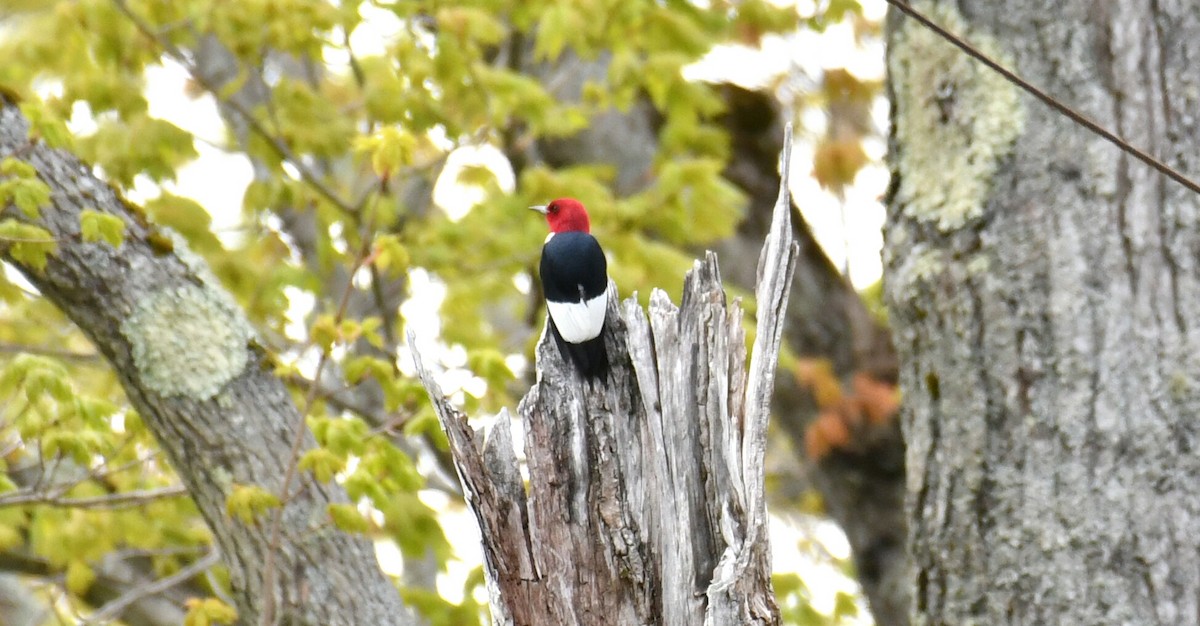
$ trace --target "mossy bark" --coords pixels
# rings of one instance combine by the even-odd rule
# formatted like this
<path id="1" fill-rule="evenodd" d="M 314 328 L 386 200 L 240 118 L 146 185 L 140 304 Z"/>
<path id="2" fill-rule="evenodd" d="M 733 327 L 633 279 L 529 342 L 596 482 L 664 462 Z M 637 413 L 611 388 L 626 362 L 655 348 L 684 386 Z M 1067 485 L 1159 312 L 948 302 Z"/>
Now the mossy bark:
<path id="1" fill-rule="evenodd" d="M 886 236 L 885 275 L 905 400 L 910 531 L 916 624 L 1183 624 L 1200 620 L 1200 420 L 1200 323 L 1200 199 L 1057 113 L 1023 96 L 1025 115 L 1020 134 L 989 177 L 983 198 L 961 223 L 933 225 L 900 194 L 891 196 Z M 1200 127 L 1200 14 L 1194 2 L 1066 0 L 1053 6 L 1027 0 L 1003 3 L 963 0 L 951 4 L 971 30 L 1000 42 L 1018 73 L 1184 172 L 1200 172 L 1195 143 Z M 958 84 L 940 102 L 946 123 L 976 115 Z M 900 141 L 893 137 L 894 190 L 912 173 L 904 167 L 918 137 Z M 919 103 L 895 90 L 894 126 L 907 124 Z M 890 56 L 914 53 L 893 38 Z M 892 15 L 891 33 L 906 18 Z"/>

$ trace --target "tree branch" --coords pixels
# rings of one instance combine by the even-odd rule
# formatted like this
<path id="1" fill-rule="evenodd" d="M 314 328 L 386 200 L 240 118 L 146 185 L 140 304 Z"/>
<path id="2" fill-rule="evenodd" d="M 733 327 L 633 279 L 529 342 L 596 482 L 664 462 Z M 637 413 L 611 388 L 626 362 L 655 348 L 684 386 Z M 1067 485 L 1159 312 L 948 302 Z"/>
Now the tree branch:
<path id="1" fill-rule="evenodd" d="M 119 597 L 107 603 L 83 620 L 82 624 L 99 624 L 120 618 L 127 608 L 143 598 L 160 593 L 183 583 L 201 574 L 218 563 L 220 559 L 217 552 L 211 551 L 204 556 L 173 574 L 148 584 L 142 585 L 134 588 Z"/>
<path id="2" fill-rule="evenodd" d="M 43 489 L 25 489 L 0 495 L 0 507 L 36 504 L 67 508 L 92 509 L 112 509 L 137 507 L 161 499 L 186 495 L 187 491 L 181 484 L 155 489 L 120 492 L 102 496 L 73 498 L 61 496 L 73 486 L 74 483 L 63 487 L 58 487 L 48 492 Z M 93 477 L 87 476 L 85 480 Z"/>
<path id="3" fill-rule="evenodd" d="M 357 216 L 359 212 L 358 208 L 344 199 L 318 175 L 282 140 L 270 132 L 251 112 L 235 99 L 222 97 L 221 91 L 206 75 L 198 71 L 186 54 L 172 43 L 154 31 L 151 25 L 134 12 L 125 0 L 113 0 L 115 6 L 126 15 L 139 31 L 162 49 L 167 56 L 185 68 L 191 77 L 215 98 L 218 102 L 234 111 L 252 132 L 261 138 L 279 158 L 295 167 L 302 180 L 344 214 L 351 217 Z"/>
<path id="4" fill-rule="evenodd" d="M 98 362 L 102 359 L 99 354 L 88 352 L 80 352 L 68 349 L 28 344 L 0 343 L 0 353 L 15 354 L 32 354 L 52 357 L 60 359 L 82 362 Z"/>
<path id="5" fill-rule="evenodd" d="M 144 585 L 152 583 L 153 569 L 148 559 L 105 558 L 95 566 L 96 578 L 82 599 L 91 606 L 101 606 Z M 152 595 L 143 595 L 126 605 L 122 622 L 131 626 L 175 626 L 183 622 L 184 615 L 182 605 L 187 597 L 204 594 L 204 590 L 191 584 L 181 584 Z M 53 575 L 55 568 L 43 559 L 21 552 L 10 550 L 0 553 L 0 570 L 17 574 L 23 577 L 45 578 Z"/>

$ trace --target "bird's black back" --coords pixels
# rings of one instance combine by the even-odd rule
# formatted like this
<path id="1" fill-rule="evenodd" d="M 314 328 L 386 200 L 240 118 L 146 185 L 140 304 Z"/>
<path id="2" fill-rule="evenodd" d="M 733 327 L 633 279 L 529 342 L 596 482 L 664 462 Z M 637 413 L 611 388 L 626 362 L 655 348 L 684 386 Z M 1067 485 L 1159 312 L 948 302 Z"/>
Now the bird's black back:
<path id="1" fill-rule="evenodd" d="M 580 287 L 583 291 L 583 299 L 588 299 L 601 295 L 607 287 L 607 266 L 603 251 L 596 239 L 588 233 L 576 231 L 555 234 L 543 247 L 540 265 L 540 272 L 544 295 L 549 300 L 557 302 L 580 302 Z"/>

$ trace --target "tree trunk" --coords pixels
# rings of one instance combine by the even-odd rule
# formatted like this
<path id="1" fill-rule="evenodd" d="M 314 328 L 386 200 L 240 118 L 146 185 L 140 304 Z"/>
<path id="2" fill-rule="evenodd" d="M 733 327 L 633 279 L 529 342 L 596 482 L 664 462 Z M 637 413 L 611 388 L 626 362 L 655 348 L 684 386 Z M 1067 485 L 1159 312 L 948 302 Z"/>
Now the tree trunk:
<path id="1" fill-rule="evenodd" d="M 643 624 L 684 625 L 779 624 L 779 614 L 773 597 L 763 478 L 767 416 L 790 281 L 798 251 L 790 233 L 790 197 L 782 185 L 773 223 L 759 260 L 757 335 L 748 374 L 740 303 L 726 303 L 715 255 L 710 254 L 687 275 L 682 305 L 676 308 L 660 290 L 652 293 L 649 320 L 633 297 L 620 304 L 612 297 L 604 336 L 613 365 L 607 385 L 585 385 L 545 334 L 537 349 L 539 379 L 517 409 L 525 425 L 529 485 L 527 494 L 513 449 L 508 415 L 504 412 L 482 446 L 464 416 L 447 401 L 418 356 L 417 367 L 447 433 L 468 501 L 480 523 L 495 622 L 517 626 Z"/>
<path id="2" fill-rule="evenodd" d="M 284 506 L 277 540 L 271 536 L 270 512 L 249 525 L 227 515 L 226 502 L 235 486 L 256 486 L 279 495 L 296 428 L 306 428 L 286 388 L 275 378 L 242 313 L 214 280 L 203 261 L 157 229 L 71 155 L 28 139 L 28 123 L 13 104 L 0 100 L 0 159 L 10 155 L 29 162 L 52 191 L 51 205 L 43 208 L 37 224 L 53 234 L 59 249 L 42 271 L 13 260 L 9 246 L 3 246 L 4 260 L 19 268 L 40 292 L 62 309 L 91 339 L 115 369 L 130 400 L 161 445 L 207 521 L 230 574 L 241 623 L 259 623 L 269 594 L 277 622 L 291 624 L 415 624 L 395 589 L 379 569 L 370 541 L 330 530 L 327 504 L 348 501 L 340 486 L 317 483 L 305 474 L 293 486 Z M 87 208 L 118 216 L 125 224 L 126 240 L 119 248 L 80 240 L 80 213 Z M 263 588 L 266 563 L 273 563 L 274 588 Z M 9 206 L 3 217 L 21 218 L 21 213 Z M 312 446 L 312 437 L 305 433 L 305 448 Z"/>
<path id="3" fill-rule="evenodd" d="M 887 286 L 905 393 L 908 485 L 916 624 L 1179 624 L 1200 622 L 1200 458 L 1197 454 L 1200 407 L 1200 198 L 1030 98 L 909 20 L 893 15 L 888 50 L 893 107 L 893 181 L 886 246 Z M 1043 2 L 960 2 L 913 4 L 1051 93 L 1184 172 L 1200 172 L 1195 150 L 1200 106 L 1200 6 L 1172 0 L 1064 0 L 1051 13 Z"/>

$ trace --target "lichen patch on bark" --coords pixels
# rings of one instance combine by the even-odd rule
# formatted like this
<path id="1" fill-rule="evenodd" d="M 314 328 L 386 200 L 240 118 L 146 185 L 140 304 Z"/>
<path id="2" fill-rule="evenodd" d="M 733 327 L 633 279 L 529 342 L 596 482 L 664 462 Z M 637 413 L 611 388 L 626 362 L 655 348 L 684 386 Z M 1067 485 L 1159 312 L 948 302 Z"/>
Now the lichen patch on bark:
<path id="1" fill-rule="evenodd" d="M 122 325 L 122 332 L 130 341 L 134 362 L 143 385 L 163 396 L 184 396 L 199 400 L 209 399 L 245 368 L 248 356 L 246 345 L 252 334 L 251 329 L 233 307 L 225 295 L 211 288 L 192 285 L 186 285 L 153 293 L 145 298 Z"/>
<path id="2" fill-rule="evenodd" d="M 937 224 L 944 231 L 956 230 L 980 215 L 1000 162 L 1010 151 L 1023 126 L 1024 115 L 1017 88 L 995 72 L 972 59 L 928 29 L 912 20 L 904 20 L 892 40 L 889 67 L 896 109 L 894 120 L 898 148 L 896 159 L 900 182 L 896 201 L 910 217 Z M 1011 61 L 994 39 L 968 27 L 959 12 L 945 3 L 915 2 L 917 6 L 942 26 L 974 43 L 983 53 L 1009 67 Z"/>

